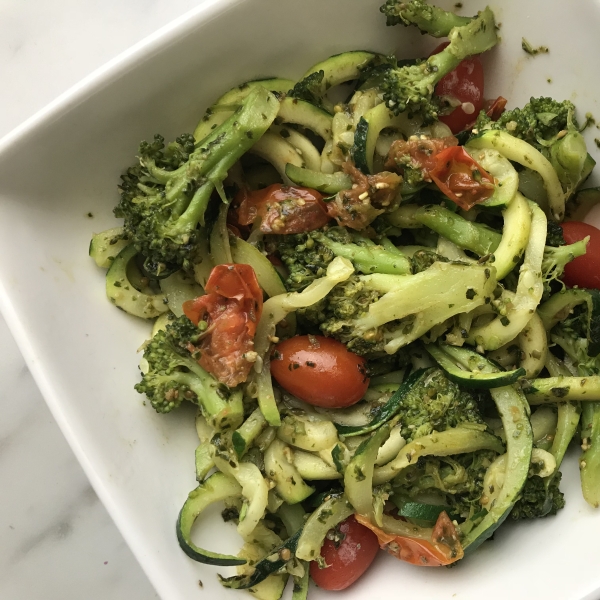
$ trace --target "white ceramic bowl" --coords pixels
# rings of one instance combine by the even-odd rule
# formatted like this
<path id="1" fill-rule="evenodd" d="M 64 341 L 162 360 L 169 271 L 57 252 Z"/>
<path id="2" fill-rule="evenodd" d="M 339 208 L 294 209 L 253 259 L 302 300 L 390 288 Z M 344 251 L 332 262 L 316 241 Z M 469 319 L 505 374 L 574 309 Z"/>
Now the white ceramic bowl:
<path id="1" fill-rule="evenodd" d="M 86 255 L 90 234 L 112 226 L 118 176 L 132 161 L 139 141 L 161 131 L 167 139 L 192 128 L 209 102 L 235 84 L 261 76 L 277 75 L 296 78 L 315 62 L 339 51 L 367 49 L 419 57 L 437 43 L 403 27 L 387 28 L 378 7 L 382 0 L 216 0 L 207 2 L 100 70 L 0 142 L 0 306 L 50 407 L 98 493 L 161 596 L 166 600 L 205 598 L 244 598 L 240 592 L 221 589 L 214 568 L 193 562 L 180 551 L 175 536 L 175 518 L 187 494 L 195 486 L 193 453 L 196 443 L 192 408 L 159 417 L 132 388 L 138 378 L 136 349 L 148 334 L 150 325 L 114 309 L 104 298 L 104 276 Z M 596 540 L 600 534 L 600 514 L 587 506 L 580 496 L 576 459 L 572 456 L 563 469 L 567 508 L 554 518 L 505 526 L 470 559 L 452 569 L 416 569 L 382 553 L 367 576 L 341 596 L 345 599 L 405 597 L 433 600 L 452 599 L 556 598 L 563 600 L 597 599 L 600 594 L 600 573 L 597 568 Z M 511 105 L 523 104 L 533 94 L 575 99 L 582 112 L 596 112 L 600 88 L 594 62 L 600 51 L 600 5 L 594 1 L 570 3 L 559 0 L 498 1 L 494 6 L 504 42 L 485 59 L 487 70 L 486 96 L 505 95 Z M 240 543 L 233 527 L 215 518 L 204 519 L 199 539 L 218 551 L 235 551 Z M 531 58 L 519 46 L 524 35 L 535 45 L 550 45 L 550 54 Z M 484 3 L 466 1 L 463 14 L 471 14 Z M 590 150 L 598 158 L 593 129 L 587 133 Z M 317 589 L 311 591 L 312 600 L 334 596 Z"/>

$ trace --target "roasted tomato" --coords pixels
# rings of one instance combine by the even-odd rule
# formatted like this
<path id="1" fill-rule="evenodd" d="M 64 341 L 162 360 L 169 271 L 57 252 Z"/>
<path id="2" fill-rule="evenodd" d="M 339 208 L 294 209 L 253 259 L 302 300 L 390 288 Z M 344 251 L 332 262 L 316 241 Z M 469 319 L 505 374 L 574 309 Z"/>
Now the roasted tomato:
<path id="1" fill-rule="evenodd" d="M 436 167 L 436 156 L 448 148 L 455 147 L 458 145 L 458 140 L 453 136 L 449 136 L 442 138 L 430 138 L 413 136 L 408 140 L 398 140 L 394 141 L 390 149 L 386 160 L 385 167 L 390 169 L 408 167 L 421 170 L 425 180 L 429 180 L 429 172 Z"/>
<path id="2" fill-rule="evenodd" d="M 241 264 L 225 264 L 214 267 L 205 287 L 206 294 L 183 304 L 184 314 L 196 324 L 203 320 L 207 326 L 203 336 L 195 346 L 190 345 L 190 352 L 200 352 L 199 364 L 224 384 L 233 387 L 246 380 L 252 366 L 247 353 L 253 351 L 256 327 L 261 315 L 263 302 L 263 295 L 252 266 Z"/>
<path id="3" fill-rule="evenodd" d="M 462 208 L 467 210 L 490 197 L 494 192 L 495 187 L 493 177 L 488 173 L 460 146 L 448 148 L 435 155 L 435 167 L 428 172 L 431 178 L 445 195 Z"/>
<path id="4" fill-rule="evenodd" d="M 321 550 L 321 556 L 327 564 L 326 568 L 321 569 L 316 561 L 310 563 L 310 576 L 317 585 L 325 590 L 338 591 L 348 587 L 364 574 L 373 561 L 379 549 L 379 545 L 377 537 L 372 531 L 360 524 L 351 516 L 339 525 L 334 531 L 333 540 L 326 539 Z"/>
<path id="5" fill-rule="evenodd" d="M 432 531 L 430 540 L 426 539 L 389 534 L 370 522 L 367 518 L 360 515 L 356 516 L 358 522 L 366 526 L 376 534 L 379 541 L 380 547 L 399 559 L 414 565 L 431 567 L 448 565 L 462 558 L 464 554 L 456 529 L 445 511 L 440 514 Z"/>
<path id="6" fill-rule="evenodd" d="M 484 74 L 483 67 L 479 58 L 475 56 L 464 59 L 452 72 L 442 78 L 435 87 L 435 95 L 446 98 L 450 105 L 456 107 L 448 114 L 440 116 L 439 120 L 446 124 L 455 134 L 467 129 L 484 107 Z M 436 54 L 442 51 L 449 42 L 446 42 L 437 47 L 431 54 Z"/>
<path id="7" fill-rule="evenodd" d="M 282 387 L 292 394 L 312 405 L 331 408 L 347 407 L 359 401 L 364 395 L 369 383 L 366 371 L 366 361 L 361 357 L 351 352 L 339 341 L 321 336 L 296 336 L 282 342 L 275 347 L 271 357 L 271 372 L 273 376 Z"/>
<path id="8" fill-rule="evenodd" d="M 237 217 L 240 225 L 250 225 L 260 217 L 260 230 L 265 233 L 276 234 L 296 234 L 314 230 L 323 227 L 330 219 L 327 213 L 327 208 L 322 195 L 314 189 L 295 186 L 287 186 L 280 184 L 274 184 L 264 189 L 251 192 L 245 190 L 240 191 L 234 202 L 238 208 Z"/>
<path id="9" fill-rule="evenodd" d="M 563 231 L 563 236 L 567 244 L 571 244 L 584 239 L 585 237 L 590 236 L 585 255 L 576 258 L 565 266 L 563 278 L 564 282 L 569 286 L 577 286 L 585 288 L 589 288 L 600 289 L 600 230 L 597 228 L 587 223 L 576 221 L 569 221 L 561 224 Z"/>

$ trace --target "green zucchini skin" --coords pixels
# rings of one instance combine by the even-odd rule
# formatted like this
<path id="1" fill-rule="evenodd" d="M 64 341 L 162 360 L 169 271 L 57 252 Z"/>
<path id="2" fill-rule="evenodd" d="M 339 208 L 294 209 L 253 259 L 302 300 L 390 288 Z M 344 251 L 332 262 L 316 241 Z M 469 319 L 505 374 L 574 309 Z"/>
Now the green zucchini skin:
<path id="1" fill-rule="evenodd" d="M 154 318 L 169 310 L 164 294 L 149 295 L 137 290 L 130 281 L 127 274 L 127 268 L 138 252 L 133 245 L 126 245 L 119 253 L 113 261 L 106 274 L 106 293 L 111 303 L 115 305 L 131 315 L 147 319 Z"/>
<path id="2" fill-rule="evenodd" d="M 299 125 L 308 129 L 326 140 L 330 139 L 332 135 L 332 118 L 330 114 L 324 110 L 308 102 L 294 98 L 287 97 L 281 101 L 278 115 L 276 119 L 276 123 L 286 123 Z"/>
<path id="3" fill-rule="evenodd" d="M 464 370 L 458 367 L 456 363 L 451 359 L 452 354 L 464 356 L 465 361 L 473 366 L 477 366 L 477 361 L 483 357 L 470 349 L 448 346 L 443 343 L 438 346 L 432 345 L 426 345 L 425 349 L 444 371 L 448 379 L 466 388 L 475 389 L 490 389 L 510 385 L 516 382 L 519 378 L 524 377 L 526 373 L 525 369 L 521 368 L 509 371 L 501 371 L 490 373 L 484 373 L 479 371 L 473 372 L 473 370 Z M 448 348 L 448 352 L 444 351 Z"/>
<path id="4" fill-rule="evenodd" d="M 246 560 L 233 556 L 212 552 L 198 547 L 191 541 L 190 534 L 193 524 L 206 507 L 215 502 L 241 495 L 241 486 L 236 482 L 222 473 L 216 472 L 203 483 L 190 493 L 179 514 L 176 526 L 177 539 L 182 550 L 192 559 L 201 563 L 222 566 L 233 566 L 246 564 Z"/>
<path id="5" fill-rule="evenodd" d="M 129 240 L 123 238 L 123 227 L 115 227 L 93 235 L 89 247 L 89 255 L 96 263 L 98 267 L 109 269 L 113 261 L 122 249 L 130 243 Z"/>
<path id="6" fill-rule="evenodd" d="M 448 506 L 427 504 L 414 501 L 399 501 L 392 495 L 392 501 L 397 504 L 399 515 L 408 518 L 435 523 L 441 512 L 450 510 Z"/>
<path id="7" fill-rule="evenodd" d="M 324 95 L 330 88 L 345 82 L 358 79 L 365 69 L 369 67 L 373 61 L 381 55 L 366 51 L 350 51 L 331 56 L 325 60 L 316 64 L 307 71 L 302 78 L 303 79 L 316 72 L 323 71 L 324 75 L 321 84 L 321 93 Z"/>
<path id="8" fill-rule="evenodd" d="M 349 437 L 368 433 L 376 429 L 391 419 L 397 412 L 401 402 L 405 395 L 409 393 L 411 389 L 420 379 L 428 374 L 429 369 L 422 369 L 413 373 L 401 384 L 396 392 L 391 397 L 388 402 L 377 409 L 374 413 L 374 417 L 368 424 L 360 426 L 346 426 L 335 424 L 339 435 Z"/>
<path id="9" fill-rule="evenodd" d="M 225 578 L 219 575 L 220 581 L 224 587 L 235 589 L 248 589 L 259 583 L 283 567 L 294 556 L 302 530 L 301 529 L 272 551 L 264 558 L 254 565 L 255 570 L 252 575 L 241 575 Z M 289 551 L 289 555 L 286 559 L 286 557 Z"/>
<path id="10" fill-rule="evenodd" d="M 463 541 L 465 557 L 470 554 L 486 540 L 490 538 L 507 517 L 517 501 L 528 476 L 533 445 L 533 434 L 529 418 L 530 410 L 523 392 L 518 385 L 514 385 L 491 389 L 491 394 L 500 415 L 506 435 L 507 458 L 508 462 L 505 483 L 495 504 L 476 527 L 467 534 Z M 487 364 L 485 368 L 490 371 L 497 369 L 496 365 L 482 358 Z"/>
<path id="11" fill-rule="evenodd" d="M 325 194 L 332 195 L 352 187 L 352 180 L 348 175 L 340 171 L 332 174 L 323 173 L 300 167 L 288 163 L 285 170 L 286 176 L 295 184 L 314 189 Z"/>

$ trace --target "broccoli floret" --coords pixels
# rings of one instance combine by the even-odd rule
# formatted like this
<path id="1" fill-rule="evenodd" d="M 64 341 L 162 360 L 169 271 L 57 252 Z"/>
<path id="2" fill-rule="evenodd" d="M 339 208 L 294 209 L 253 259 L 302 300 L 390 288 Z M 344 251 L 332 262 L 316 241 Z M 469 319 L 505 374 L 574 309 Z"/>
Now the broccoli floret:
<path id="1" fill-rule="evenodd" d="M 287 290 L 301 291 L 315 279 L 324 275 L 328 264 L 338 255 L 351 261 L 357 270 L 365 274 L 374 273 L 401 274 L 410 273 L 410 260 L 399 251 L 389 250 L 356 233 L 351 233 L 342 227 L 330 227 L 303 234 L 279 236 L 274 240 L 274 249 L 278 250 L 281 258 L 289 273 L 286 283 Z"/>
<path id="2" fill-rule="evenodd" d="M 374 335 L 356 336 L 352 335 L 355 320 L 359 318 L 368 311 L 369 306 L 382 296 L 379 292 L 371 288 L 357 276 L 351 276 L 348 280 L 336 286 L 324 300 L 310 307 L 298 311 L 302 318 L 318 326 L 323 334 L 343 341 L 352 352 L 363 356 L 376 357 L 384 353 L 384 341 L 382 335 Z"/>
<path id="3" fill-rule="evenodd" d="M 116 216 L 124 219 L 124 230 L 143 257 L 146 272 L 155 277 L 164 277 L 181 268 L 189 270 L 197 257 L 198 233 L 197 226 L 204 223 L 204 217 L 211 195 L 215 189 L 223 196 L 222 183 L 231 167 L 263 134 L 276 116 L 279 104 L 276 98 L 264 88 L 257 88 L 243 102 L 236 113 L 194 147 L 192 138 L 188 133 L 165 148 L 163 138 L 157 135 L 152 143 L 143 142 L 139 148 L 139 164 L 132 168 L 122 177 L 120 201 L 114 211 Z"/>
<path id="4" fill-rule="evenodd" d="M 489 450 L 482 451 L 440 458 L 434 457 L 421 457 L 416 464 L 406 468 L 397 476 L 393 483 L 395 492 L 402 496 L 412 499 L 418 499 L 424 494 L 429 494 L 436 491 L 442 495 L 444 502 L 448 507 L 447 511 L 453 518 L 462 521 L 472 517 L 481 510 L 480 500 L 483 492 L 483 482 L 486 471 L 497 456 L 496 452 Z"/>
<path id="5" fill-rule="evenodd" d="M 486 130 L 503 130 L 516 137 L 524 140 L 541 152 L 551 163 L 556 171 L 567 198 L 574 193 L 585 178 L 586 173 L 585 164 L 587 157 L 587 148 L 576 119 L 574 104 L 568 100 L 558 101 L 548 97 L 531 98 L 529 103 L 522 108 L 517 108 L 504 112 L 497 121 L 493 121 L 482 110 L 473 129 L 479 133 Z"/>
<path id="6" fill-rule="evenodd" d="M 528 478 L 521 492 L 520 498 L 515 505 L 510 514 L 511 518 L 516 520 L 523 519 L 533 519 L 547 516 L 554 515 L 565 506 L 564 494 L 560 491 L 559 486 L 562 474 L 558 470 L 551 478 L 550 483 L 546 486 L 545 480 L 537 475 L 534 475 Z"/>
<path id="7" fill-rule="evenodd" d="M 204 388 L 204 380 L 210 376 L 200 367 L 187 348 L 188 344 L 197 342 L 203 332 L 186 317 L 182 316 L 171 323 L 165 329 L 158 332 L 149 342 L 144 351 L 144 360 L 142 381 L 134 386 L 137 391 L 146 395 L 157 412 L 162 413 L 167 413 L 180 406 L 184 398 L 196 403 Z"/>
<path id="8" fill-rule="evenodd" d="M 380 11 L 387 16 L 386 23 L 389 26 L 400 24 L 407 26 L 416 25 L 424 34 L 426 33 L 435 37 L 444 37 L 448 35 L 453 28 L 467 25 L 471 20 L 471 18 L 459 16 L 454 13 L 443 10 L 437 7 L 428 5 L 421 0 L 412 0 L 408 2 L 401 0 L 387 0 L 385 4 L 380 7 Z"/>
<path id="9" fill-rule="evenodd" d="M 380 87 L 386 105 L 396 114 L 406 111 L 411 115 L 418 115 L 426 122 L 435 121 L 443 108 L 443 99 L 433 97 L 435 85 L 446 75 L 456 68 L 464 58 L 487 51 L 497 43 L 496 27 L 492 11 L 487 8 L 472 19 L 467 19 L 466 24 L 455 26 L 447 32 L 450 44 L 440 52 L 417 64 L 388 69 L 380 76 Z M 434 23 L 429 15 L 433 14 L 438 15 L 438 10 L 419 2 L 411 2 L 404 11 L 400 10 L 399 14 L 406 15 L 406 22 L 424 25 Z M 394 13 L 391 5 L 387 11 Z"/>
<path id="10" fill-rule="evenodd" d="M 473 396 L 467 392 L 460 389 L 458 385 L 448 380 L 440 369 L 432 368 L 426 377 L 420 379 L 414 390 L 404 396 L 401 402 L 399 410 L 402 437 L 408 442 L 436 431 L 440 432 L 452 427 L 456 427 L 464 423 L 473 423 L 482 424 L 483 420 L 479 410 L 477 402 Z"/>
<path id="11" fill-rule="evenodd" d="M 497 129 L 506 131 L 512 135 L 526 141 L 538 149 L 550 146 L 562 131 L 578 129 L 577 121 L 574 114 L 575 106 L 571 101 L 566 100 L 561 102 L 548 97 L 542 97 L 536 98 L 532 97 L 524 107 L 505 111 L 497 121 L 492 121 L 483 110 L 478 117 L 475 127 L 478 131 L 490 129 Z"/>
<path id="12" fill-rule="evenodd" d="M 193 347 L 203 334 L 203 321 L 197 326 L 184 315 L 173 321 L 146 343 L 141 367 L 143 380 L 134 386 L 138 392 L 146 395 L 154 409 L 160 413 L 167 413 L 179 407 L 185 399 L 200 406 L 206 418 L 219 429 L 227 428 L 226 423 L 231 427 L 236 426 L 243 416 L 240 394 L 220 383 L 200 366 L 188 347 Z"/>
<path id="13" fill-rule="evenodd" d="M 328 265 L 335 257 L 332 251 L 315 241 L 309 232 L 302 234 L 295 234 L 273 237 L 272 242 L 273 251 L 278 251 L 281 259 L 289 272 L 285 283 L 287 291 L 301 291 L 316 279 L 325 275 Z"/>

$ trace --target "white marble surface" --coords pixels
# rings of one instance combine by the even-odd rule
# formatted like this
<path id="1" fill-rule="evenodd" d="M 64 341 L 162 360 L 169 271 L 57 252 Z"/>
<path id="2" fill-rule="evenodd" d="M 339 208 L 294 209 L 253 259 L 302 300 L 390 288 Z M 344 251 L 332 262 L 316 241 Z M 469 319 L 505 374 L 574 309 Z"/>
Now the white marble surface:
<path id="1" fill-rule="evenodd" d="M 2 417 L 0 421 L 0 572 L 0 599 L 5 600 L 150 600 L 158 597 L 91 487 L 46 406 L 4 321 L 0 315 L 0 401 Z M 201 0 L 54 0 L 0 0 L 0 138 L 82 78 L 139 40 L 198 4 Z"/>

